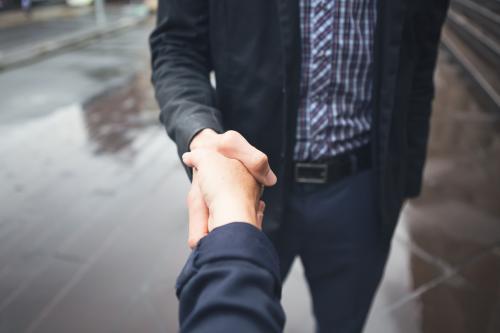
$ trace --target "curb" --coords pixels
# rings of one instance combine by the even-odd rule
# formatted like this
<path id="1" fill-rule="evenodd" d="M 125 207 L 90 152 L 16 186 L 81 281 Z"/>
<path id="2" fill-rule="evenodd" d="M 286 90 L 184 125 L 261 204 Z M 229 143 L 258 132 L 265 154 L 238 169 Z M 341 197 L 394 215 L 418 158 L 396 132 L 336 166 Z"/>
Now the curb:
<path id="1" fill-rule="evenodd" d="M 11 52 L 0 54 L 0 72 L 8 69 L 26 64 L 44 56 L 55 53 L 62 50 L 76 47 L 98 38 L 123 30 L 136 26 L 144 22 L 151 16 L 148 15 L 134 18 L 123 18 L 102 28 L 96 28 L 82 32 L 73 33 L 61 38 L 40 43 L 33 46 Z"/>
<path id="2" fill-rule="evenodd" d="M 0 12 L 0 29 L 14 27 L 35 22 L 41 22 L 56 18 L 64 17 L 68 18 L 81 16 L 83 14 L 87 14 L 92 12 L 93 8 L 89 6 L 85 7 L 70 7 L 66 5 L 53 5 L 45 7 L 37 7 L 32 12 L 28 20 L 25 13 L 21 9 L 3 12 Z"/>

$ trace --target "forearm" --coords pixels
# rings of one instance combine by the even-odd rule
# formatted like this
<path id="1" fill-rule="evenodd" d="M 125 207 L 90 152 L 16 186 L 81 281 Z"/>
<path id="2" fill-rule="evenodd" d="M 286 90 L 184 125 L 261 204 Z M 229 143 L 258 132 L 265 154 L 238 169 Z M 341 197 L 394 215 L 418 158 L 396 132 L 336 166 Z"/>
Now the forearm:
<path id="1" fill-rule="evenodd" d="M 284 324 L 284 314 L 280 304 L 281 286 L 277 256 L 271 243 L 261 231 L 246 223 L 232 223 L 216 229 L 203 239 L 191 255 L 178 280 L 177 293 L 180 303 L 180 318 L 181 332 L 281 332 Z"/>
<path id="2" fill-rule="evenodd" d="M 216 131 L 222 132 L 222 127 L 220 113 L 215 107 L 214 92 L 209 80 L 209 74 L 212 69 L 208 47 L 208 15 L 207 2 L 200 0 L 161 0 L 159 4 L 158 17 L 158 24 L 150 37 L 150 43 L 152 62 L 152 80 L 161 112 L 160 118 L 171 138 L 177 143 L 180 155 L 189 150 L 189 145 L 194 135 L 204 128 L 212 128 Z"/>

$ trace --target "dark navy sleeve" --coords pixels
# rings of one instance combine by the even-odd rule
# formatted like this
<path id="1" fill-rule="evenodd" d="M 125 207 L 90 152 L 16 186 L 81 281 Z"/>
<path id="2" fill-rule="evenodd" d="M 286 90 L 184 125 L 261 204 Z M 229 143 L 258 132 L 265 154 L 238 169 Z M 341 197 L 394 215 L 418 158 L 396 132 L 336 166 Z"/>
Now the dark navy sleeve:
<path id="1" fill-rule="evenodd" d="M 282 332 L 285 318 L 280 302 L 281 294 L 281 280 L 279 274 L 279 262 L 273 245 L 264 233 L 248 223 L 235 222 L 215 229 L 200 241 L 197 247 L 192 253 L 178 279 L 176 289 L 180 304 L 179 310 L 180 328 L 181 332 L 229 332 L 233 333 L 260 332 Z"/>

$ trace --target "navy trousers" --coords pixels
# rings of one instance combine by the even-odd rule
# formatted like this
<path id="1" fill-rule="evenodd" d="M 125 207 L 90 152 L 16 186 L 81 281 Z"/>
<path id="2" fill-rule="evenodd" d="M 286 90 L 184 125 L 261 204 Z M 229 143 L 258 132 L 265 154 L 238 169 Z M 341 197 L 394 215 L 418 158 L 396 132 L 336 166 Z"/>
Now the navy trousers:
<path id="1" fill-rule="evenodd" d="M 335 332 L 340 333 L 361 332 L 375 292 L 382 276 L 388 253 L 389 246 L 381 243 L 380 223 L 376 209 L 376 201 L 374 183 L 374 172 L 370 170 L 345 178 L 338 182 L 330 184 L 293 184 L 291 196 L 287 204 L 287 218 L 280 232 L 271 237 L 280 258 L 281 277 L 285 279 L 296 256 L 299 256 L 304 266 L 306 279 L 311 293 L 318 332 L 325 333 Z"/>

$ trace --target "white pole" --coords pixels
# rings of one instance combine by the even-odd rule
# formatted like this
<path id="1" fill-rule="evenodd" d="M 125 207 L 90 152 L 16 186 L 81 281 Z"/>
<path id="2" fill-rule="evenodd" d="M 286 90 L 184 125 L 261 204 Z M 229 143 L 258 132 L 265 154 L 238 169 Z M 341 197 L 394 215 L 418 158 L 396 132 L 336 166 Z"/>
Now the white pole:
<path id="1" fill-rule="evenodd" d="M 96 21 L 97 25 L 101 27 L 106 25 L 107 21 L 104 4 L 105 0 L 94 0 L 95 13 Z"/>

